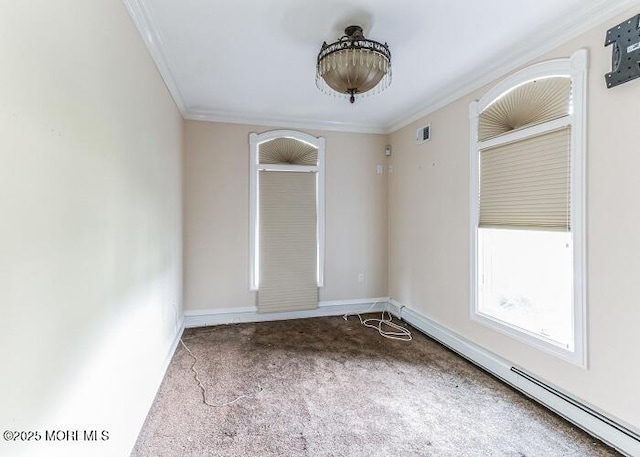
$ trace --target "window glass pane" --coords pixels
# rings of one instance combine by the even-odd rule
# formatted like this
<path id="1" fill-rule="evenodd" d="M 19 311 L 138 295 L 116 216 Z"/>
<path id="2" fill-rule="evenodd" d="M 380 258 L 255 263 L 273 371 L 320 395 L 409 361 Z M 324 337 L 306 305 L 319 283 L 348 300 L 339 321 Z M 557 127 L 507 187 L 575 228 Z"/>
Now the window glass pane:
<path id="1" fill-rule="evenodd" d="M 573 278 L 573 253 L 571 232 L 480 228 L 478 234 L 478 312 L 507 324 L 533 333 L 568 350 L 573 350 L 572 302 Z"/>

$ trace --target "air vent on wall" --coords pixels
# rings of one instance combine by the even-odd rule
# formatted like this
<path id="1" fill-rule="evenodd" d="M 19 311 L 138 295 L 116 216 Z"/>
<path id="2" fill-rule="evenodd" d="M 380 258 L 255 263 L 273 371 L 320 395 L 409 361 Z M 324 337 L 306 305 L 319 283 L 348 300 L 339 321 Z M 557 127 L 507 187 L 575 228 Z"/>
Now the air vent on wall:
<path id="1" fill-rule="evenodd" d="M 417 128 L 416 137 L 416 144 L 421 144 L 429 140 L 430 138 L 430 124 L 429 124 L 425 126 L 418 129 Z"/>

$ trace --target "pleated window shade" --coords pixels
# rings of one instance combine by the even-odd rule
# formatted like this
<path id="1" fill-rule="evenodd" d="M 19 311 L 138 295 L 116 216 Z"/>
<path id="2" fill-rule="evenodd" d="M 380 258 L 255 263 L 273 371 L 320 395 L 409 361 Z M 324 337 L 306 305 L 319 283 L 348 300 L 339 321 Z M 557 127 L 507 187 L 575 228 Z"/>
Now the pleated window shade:
<path id="1" fill-rule="evenodd" d="M 570 231 L 570 185 L 571 181 L 570 150 L 571 128 L 567 127 L 507 144 L 480 150 L 479 227 L 523 228 Z"/>
<path id="2" fill-rule="evenodd" d="M 316 172 L 293 172 L 259 171 L 259 245 L 260 275 L 258 295 L 258 312 L 272 312 L 311 309 L 316 308 L 318 303 L 317 274 L 317 224 L 316 201 Z"/>
<path id="3" fill-rule="evenodd" d="M 517 87 L 510 91 L 490 105 L 479 115 L 478 124 L 478 135 L 480 142 L 512 131 L 560 118 L 569 114 L 571 95 L 571 79 L 567 77 L 550 77 L 531 81 Z"/>
<path id="4" fill-rule="evenodd" d="M 259 149 L 259 164 L 283 164 L 306 165 L 310 165 L 314 166 L 318 164 L 318 150 L 314 146 L 292 138 L 281 137 L 260 144 Z"/>

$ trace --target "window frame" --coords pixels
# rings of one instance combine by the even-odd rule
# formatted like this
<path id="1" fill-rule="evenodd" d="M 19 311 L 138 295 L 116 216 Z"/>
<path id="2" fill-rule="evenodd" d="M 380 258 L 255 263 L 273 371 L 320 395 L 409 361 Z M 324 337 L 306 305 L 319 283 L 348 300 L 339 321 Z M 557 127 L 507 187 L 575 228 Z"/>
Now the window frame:
<path id="1" fill-rule="evenodd" d="M 588 54 L 584 48 L 567 58 L 545 61 L 529 66 L 507 77 L 470 105 L 470 184 L 471 266 L 470 291 L 472 320 L 535 348 L 584 368 L 588 368 L 587 345 L 587 318 L 586 295 L 587 274 L 586 263 L 586 195 L 585 183 L 586 169 L 586 106 Z M 509 324 L 481 312 L 478 308 L 478 277 L 479 167 L 480 151 L 501 142 L 515 141 L 553 130 L 564 125 L 571 125 L 571 231 L 573 238 L 573 322 L 574 350 L 571 351 L 540 335 Z M 478 122 L 480 113 L 495 101 L 509 91 L 532 80 L 553 76 L 570 76 L 572 84 L 572 110 L 569 115 L 563 118 L 528 127 L 483 141 L 478 140 Z"/>
<path id="2" fill-rule="evenodd" d="M 316 172 L 317 179 L 316 192 L 317 233 L 318 287 L 323 287 L 324 283 L 325 241 L 325 146 L 326 142 L 324 137 L 317 137 L 303 132 L 292 130 L 275 130 L 258 134 L 252 132 L 249 136 L 250 156 L 249 169 L 250 190 L 249 194 L 250 218 L 249 251 L 249 291 L 259 291 L 259 251 L 258 236 L 259 232 L 258 189 L 259 170 L 302 172 Z M 318 166 L 273 164 L 259 164 L 259 146 L 263 143 L 278 138 L 291 138 L 311 145 L 317 148 L 318 160 Z"/>

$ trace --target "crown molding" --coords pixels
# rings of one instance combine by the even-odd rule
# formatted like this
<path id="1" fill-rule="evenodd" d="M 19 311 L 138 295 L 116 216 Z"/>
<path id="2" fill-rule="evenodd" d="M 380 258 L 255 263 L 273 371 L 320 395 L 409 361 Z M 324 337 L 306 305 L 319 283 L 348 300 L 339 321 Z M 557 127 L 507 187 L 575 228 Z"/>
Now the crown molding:
<path id="1" fill-rule="evenodd" d="M 386 126 L 382 125 L 357 123 L 351 123 L 332 121 L 322 121 L 289 117 L 267 116 L 255 116 L 211 110 L 188 110 L 184 115 L 185 119 L 191 120 L 215 122 L 273 127 L 333 131 L 356 133 L 385 134 L 391 133 Z"/>
<path id="2" fill-rule="evenodd" d="M 143 0 L 122 0 L 150 54 L 165 84 L 184 119 L 192 120 L 274 127 L 295 128 L 356 133 L 362 133 L 385 134 L 389 133 L 388 129 L 383 125 L 302 119 L 290 117 L 268 116 L 256 116 L 219 110 L 195 109 L 190 109 L 185 101 L 181 88 L 180 82 L 171 70 L 171 64 L 166 47 L 150 14 Z"/>
<path id="3" fill-rule="evenodd" d="M 171 63 L 163 41 L 158 33 L 158 29 L 144 4 L 143 0 L 122 0 L 131 17 L 157 68 L 166 86 L 183 117 L 184 117 L 188 110 L 181 89 L 181 85 L 171 70 Z"/>
<path id="4" fill-rule="evenodd" d="M 494 65 L 487 66 L 484 71 L 475 70 L 463 78 L 459 78 L 452 83 L 449 90 L 444 90 L 440 96 L 426 100 L 426 103 L 421 103 L 414 105 L 413 110 L 409 110 L 412 114 L 386 127 L 387 132 L 394 132 L 424 117 L 466 95 L 500 78 L 535 59 L 597 26 L 640 4 L 640 0 L 601 0 L 589 7 L 579 10 L 569 18 L 564 17 L 547 27 L 533 39 L 525 39 L 515 44 L 512 51 L 508 53 Z"/>
<path id="5" fill-rule="evenodd" d="M 413 113 L 387 124 L 373 124 L 325 121 L 279 116 L 256 116 L 219 110 L 191 109 L 186 104 L 179 81 L 170 69 L 171 63 L 158 30 L 142 0 L 122 0 L 130 14 L 168 89 L 184 119 L 204 121 L 262 126 L 360 133 L 385 134 L 392 133 L 424 117 L 466 95 L 498 79 L 585 32 L 640 4 L 640 0 L 601 0 L 587 8 L 579 10 L 569 18 L 564 17 L 547 27 L 532 39 L 525 39 L 514 45 L 513 49 L 495 64 L 485 67 L 484 71 L 475 71 L 450 83 L 450 89 L 441 91 L 438 96 L 424 99 L 406 111 Z"/>

